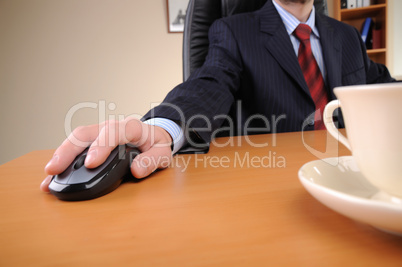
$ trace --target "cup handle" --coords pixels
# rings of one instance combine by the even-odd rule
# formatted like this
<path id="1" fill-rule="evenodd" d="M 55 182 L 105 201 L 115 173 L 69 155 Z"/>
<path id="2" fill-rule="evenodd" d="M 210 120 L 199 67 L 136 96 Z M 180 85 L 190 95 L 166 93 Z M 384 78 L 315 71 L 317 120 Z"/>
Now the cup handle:
<path id="1" fill-rule="evenodd" d="M 345 136 L 341 134 L 337 128 L 336 128 L 334 123 L 333 120 L 333 113 L 337 108 L 341 107 L 340 104 L 339 100 L 333 100 L 326 105 L 323 113 L 324 121 L 325 126 L 328 132 L 336 139 L 340 142 L 346 147 L 350 150 L 351 150 L 351 148 L 349 142 Z"/>

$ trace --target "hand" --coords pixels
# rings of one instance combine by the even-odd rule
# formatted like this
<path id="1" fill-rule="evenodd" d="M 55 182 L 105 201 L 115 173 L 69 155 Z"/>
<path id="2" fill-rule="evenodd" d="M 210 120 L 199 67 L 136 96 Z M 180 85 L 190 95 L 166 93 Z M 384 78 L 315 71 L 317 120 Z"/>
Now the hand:
<path id="1" fill-rule="evenodd" d="M 131 165 L 131 171 L 134 177 L 139 178 L 143 178 L 149 175 L 158 168 L 165 168 L 169 166 L 172 157 L 171 150 L 172 139 L 168 132 L 161 127 L 148 125 L 134 118 L 128 118 L 123 121 L 107 121 L 98 125 L 83 126 L 76 128 L 64 142 L 58 147 L 53 156 L 45 168 L 45 172 L 48 176 L 45 178 L 40 187 L 42 191 L 49 192 L 48 186 L 53 175 L 59 174 L 67 168 L 75 158 L 79 154 L 87 147 L 90 146 L 85 162 L 86 168 L 94 168 L 100 165 L 106 160 L 110 153 L 117 145 L 128 144 L 135 145 L 143 153 L 135 157 Z"/>

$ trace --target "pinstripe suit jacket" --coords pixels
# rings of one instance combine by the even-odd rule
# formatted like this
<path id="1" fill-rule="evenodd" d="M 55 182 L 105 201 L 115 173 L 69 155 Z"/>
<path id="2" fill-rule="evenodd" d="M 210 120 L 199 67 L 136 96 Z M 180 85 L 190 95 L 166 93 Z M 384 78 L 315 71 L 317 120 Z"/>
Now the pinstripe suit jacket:
<path id="1" fill-rule="evenodd" d="M 144 118 L 163 117 L 179 122 L 184 122 L 189 128 L 194 129 L 205 143 L 210 141 L 212 132 L 216 131 L 220 135 L 235 135 L 250 134 L 263 132 L 282 132 L 308 130 L 315 128 L 307 122 L 316 109 L 311 97 L 289 37 L 281 19 L 271 1 L 267 1 L 263 8 L 255 12 L 236 15 L 218 20 L 211 26 L 209 34 L 210 44 L 208 55 L 203 66 L 194 72 L 187 81 L 173 89 L 167 96 L 161 105 L 150 111 Z M 323 15 L 316 14 L 316 24 L 319 31 L 325 65 L 327 70 L 326 85 L 330 99 L 335 99 L 332 88 L 339 86 L 357 84 L 389 82 L 393 81 L 385 66 L 370 61 L 357 29 Z"/>

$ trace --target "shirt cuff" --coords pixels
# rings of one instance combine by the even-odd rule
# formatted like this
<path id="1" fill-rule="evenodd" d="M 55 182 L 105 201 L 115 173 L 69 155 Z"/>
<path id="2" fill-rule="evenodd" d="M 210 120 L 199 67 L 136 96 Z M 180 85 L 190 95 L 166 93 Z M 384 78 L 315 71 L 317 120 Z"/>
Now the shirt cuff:
<path id="1" fill-rule="evenodd" d="M 174 154 L 184 145 L 185 141 L 184 135 L 184 131 L 178 124 L 173 121 L 169 119 L 163 118 L 152 118 L 145 121 L 143 122 L 149 125 L 158 126 L 162 128 L 168 132 L 172 138 L 173 141 L 172 154 Z"/>

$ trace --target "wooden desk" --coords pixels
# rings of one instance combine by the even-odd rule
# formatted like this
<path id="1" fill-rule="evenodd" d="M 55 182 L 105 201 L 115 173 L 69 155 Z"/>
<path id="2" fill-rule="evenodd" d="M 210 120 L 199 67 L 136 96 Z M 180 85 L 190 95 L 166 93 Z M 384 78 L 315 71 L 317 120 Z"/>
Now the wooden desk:
<path id="1" fill-rule="evenodd" d="M 94 200 L 81 202 L 65 202 L 57 200 L 54 196 L 39 191 L 39 185 L 44 177 L 43 168 L 53 151 L 36 151 L 0 166 L 1 191 L 0 196 L 1 217 L 0 222 L 0 266 L 281 266 L 286 265 L 309 266 L 402 266 L 402 238 L 384 233 L 364 224 L 353 221 L 327 208 L 311 197 L 298 180 L 297 172 L 304 163 L 317 159 L 306 148 L 302 141 L 323 150 L 326 138 L 326 131 L 256 136 L 217 140 L 219 146 L 230 141 L 232 146 L 218 147 L 213 145 L 208 155 L 184 155 L 175 157 L 174 166 L 156 173 L 149 178 L 138 183 L 128 182 L 109 195 Z M 329 138 L 329 156 L 350 154 L 344 147 L 336 148 L 336 141 Z M 267 142 L 269 146 L 254 148 L 247 140 L 260 145 Z M 188 167 L 183 166 L 183 161 L 190 162 Z M 272 161 L 269 167 L 269 154 Z"/>

